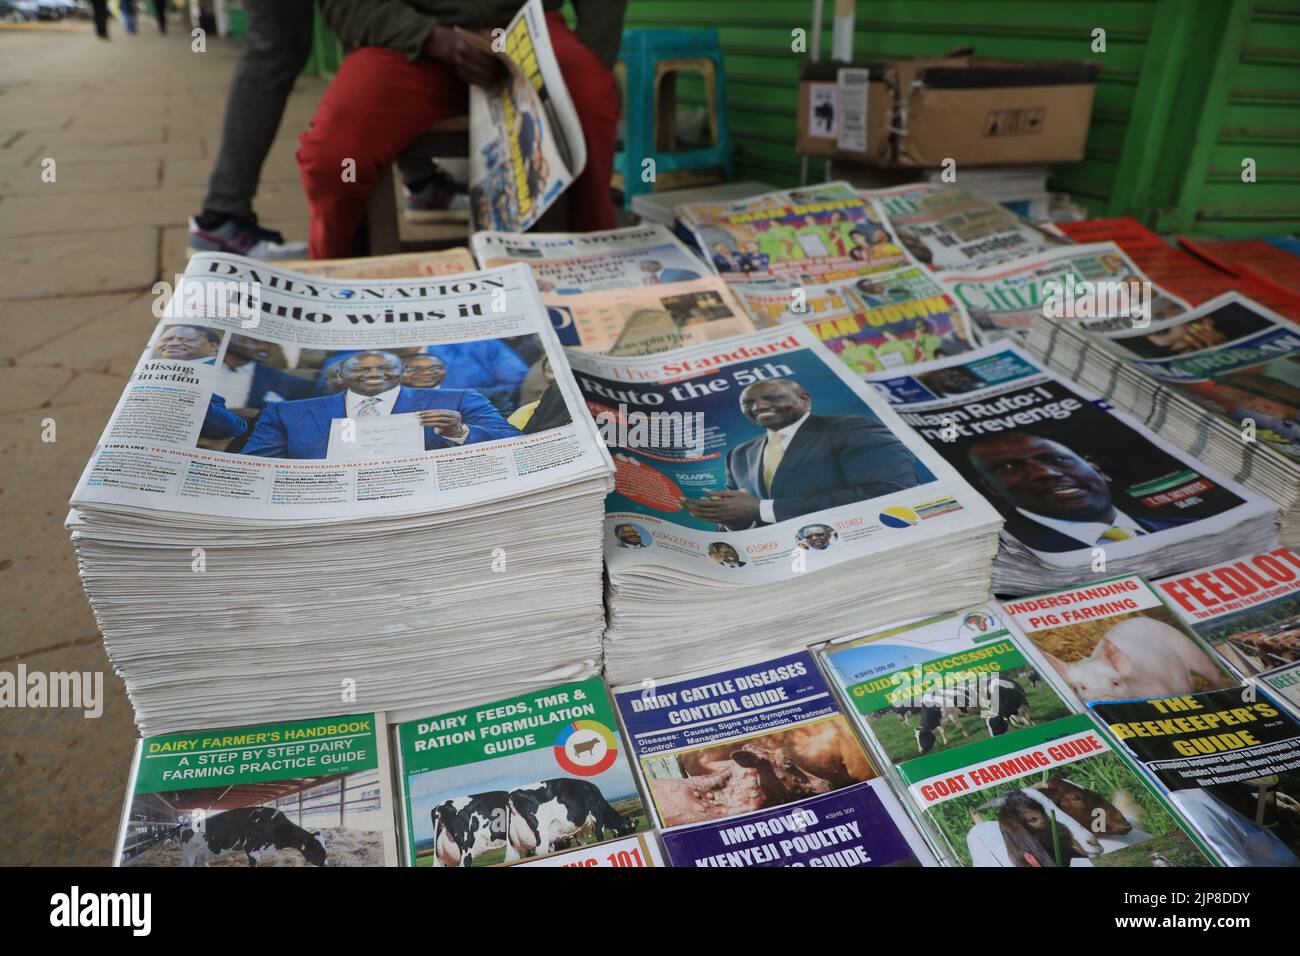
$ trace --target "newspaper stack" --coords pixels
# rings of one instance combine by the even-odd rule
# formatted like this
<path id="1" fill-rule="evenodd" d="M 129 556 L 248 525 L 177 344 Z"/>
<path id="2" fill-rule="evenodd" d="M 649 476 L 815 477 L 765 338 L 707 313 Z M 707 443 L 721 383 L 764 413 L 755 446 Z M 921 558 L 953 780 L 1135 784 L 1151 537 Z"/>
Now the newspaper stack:
<path id="1" fill-rule="evenodd" d="M 1280 536 L 1286 544 L 1300 543 L 1300 380 L 1295 371 L 1300 355 L 1300 326 L 1238 293 L 1226 293 L 1182 314 L 1136 327 L 1131 323 L 1045 321 L 1033 326 L 1025 345 L 1051 367 L 1091 387 L 1137 417 L 1158 434 L 1278 504 L 1281 512 Z"/>
<path id="2" fill-rule="evenodd" d="M 791 324 L 708 345 L 638 358 L 568 352 L 574 375 L 608 445 L 617 448 L 615 490 L 607 499 L 605 548 L 609 582 L 606 672 L 612 682 L 624 683 L 692 667 L 713 668 L 887 622 L 984 600 L 999 523 L 997 513 L 954 470 L 905 427 L 874 391 L 840 363 L 807 326 Z"/>
<path id="3" fill-rule="evenodd" d="M 335 714 L 342 708 L 452 707 L 483 696 L 484 686 L 509 694 L 597 671 L 601 647 L 601 515 L 613 465 L 579 396 L 525 266 L 418 279 L 346 281 L 304 276 L 231 255 L 201 255 L 192 260 L 75 490 L 69 522 L 83 580 L 115 669 L 123 676 L 144 734 Z"/>
<path id="4" fill-rule="evenodd" d="M 919 434 L 1004 515 L 1003 545 L 994 568 L 994 590 L 1014 596 L 1130 572 L 1157 578 L 1206 564 L 1225 553 L 1253 553 L 1274 546 L 1276 508 L 1266 499 L 1161 439 L 1135 420 L 1105 404 L 1097 396 L 1042 368 L 1020 347 L 1004 342 L 908 369 L 869 376 Z"/>

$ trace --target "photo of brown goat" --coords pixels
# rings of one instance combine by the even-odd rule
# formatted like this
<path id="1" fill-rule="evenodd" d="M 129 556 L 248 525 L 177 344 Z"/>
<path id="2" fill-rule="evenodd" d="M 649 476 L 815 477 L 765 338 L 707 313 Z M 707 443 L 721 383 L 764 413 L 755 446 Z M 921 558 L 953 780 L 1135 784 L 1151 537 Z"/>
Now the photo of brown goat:
<path id="1" fill-rule="evenodd" d="M 647 768 L 648 787 L 665 827 L 696 823 L 783 805 L 872 779 L 877 775 L 843 716 L 838 716 L 754 737 L 735 740 L 678 753 L 667 761 L 677 774 L 652 776 Z"/>

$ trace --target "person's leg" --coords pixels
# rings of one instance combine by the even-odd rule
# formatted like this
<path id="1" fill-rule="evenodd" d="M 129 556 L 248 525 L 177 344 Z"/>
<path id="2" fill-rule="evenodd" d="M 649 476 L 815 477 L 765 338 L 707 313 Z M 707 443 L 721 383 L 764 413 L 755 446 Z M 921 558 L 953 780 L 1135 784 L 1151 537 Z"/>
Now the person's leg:
<path id="1" fill-rule="evenodd" d="M 313 37 L 313 0 L 244 0 L 247 29 L 241 54 L 229 90 L 217 159 L 211 174 L 200 225 L 214 226 L 213 217 L 250 218 L 262 167 L 280 125 L 284 107 L 296 79 L 310 55 Z"/>
<path id="2" fill-rule="evenodd" d="M 153 0 L 153 4 L 155 15 L 160 33 L 166 34 L 166 4 L 167 0 Z"/>
<path id="3" fill-rule="evenodd" d="M 120 9 L 122 16 L 124 27 L 129 34 L 135 34 L 137 31 L 136 16 L 136 10 L 134 0 L 120 0 Z"/>
<path id="4" fill-rule="evenodd" d="M 380 173 L 393 163 L 402 151 L 439 120 L 467 110 L 467 88 L 448 64 L 425 60 L 410 62 L 402 53 L 378 47 L 362 47 L 348 54 L 321 101 L 309 129 L 301 135 L 297 157 L 309 207 L 309 251 L 312 258 L 334 258 L 352 255 L 357 231 L 363 219 L 367 198 L 378 182 Z"/>
<path id="5" fill-rule="evenodd" d="M 108 0 L 92 0 L 95 28 L 96 35 L 103 39 L 108 39 Z"/>
<path id="6" fill-rule="evenodd" d="M 574 195 L 570 206 L 573 218 L 572 227 L 575 231 L 594 231 L 614 228 L 616 222 L 615 211 L 609 195 L 614 162 L 617 123 L 620 105 L 615 77 L 595 53 L 585 46 L 567 26 L 560 11 L 547 12 L 546 18 L 555 55 L 585 135 L 587 159 L 583 172 L 570 188 Z"/>

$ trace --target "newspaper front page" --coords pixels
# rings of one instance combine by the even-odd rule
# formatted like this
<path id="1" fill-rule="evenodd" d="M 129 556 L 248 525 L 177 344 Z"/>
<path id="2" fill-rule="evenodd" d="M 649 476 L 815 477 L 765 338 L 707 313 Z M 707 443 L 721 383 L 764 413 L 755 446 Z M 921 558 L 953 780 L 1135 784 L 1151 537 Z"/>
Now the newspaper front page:
<path id="1" fill-rule="evenodd" d="M 568 350 L 576 381 L 609 445 L 615 448 L 616 489 L 606 500 L 607 562 L 612 569 L 647 564 L 680 569 L 716 580 L 740 583 L 789 579 L 804 570 L 791 565 L 791 553 L 803 552 L 807 570 L 988 525 L 997 520 L 990 506 L 939 457 L 902 424 L 871 387 L 854 377 L 805 326 L 784 326 L 714 344 L 643 358 L 602 356 Z"/>
<path id="2" fill-rule="evenodd" d="M 73 506 L 172 511 L 253 521 L 312 521 L 449 510 L 503 496 L 543 491 L 611 468 L 609 456 L 582 404 L 526 266 L 424 279 L 346 281 L 303 277 L 253 260 L 221 254 L 195 255 L 127 385 L 72 498 Z M 553 373 L 533 403 L 520 390 L 530 367 L 547 362 Z"/>

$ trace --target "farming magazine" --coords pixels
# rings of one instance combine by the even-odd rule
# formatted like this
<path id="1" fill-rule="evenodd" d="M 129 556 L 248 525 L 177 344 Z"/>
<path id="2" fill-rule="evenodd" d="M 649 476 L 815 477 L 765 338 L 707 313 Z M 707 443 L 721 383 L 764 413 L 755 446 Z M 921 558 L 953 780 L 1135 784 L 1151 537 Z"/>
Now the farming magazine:
<path id="1" fill-rule="evenodd" d="M 1168 805 L 1109 745 L 1086 713 L 909 761 L 899 769 L 909 793 L 936 839 L 947 848 L 948 862 L 958 866 L 1050 868 L 1068 866 L 1162 867 L 1214 865 L 1212 860 L 1171 811 Z"/>
<path id="2" fill-rule="evenodd" d="M 1004 610 L 1019 625 L 1047 664 L 1054 669 L 1081 703 L 1174 695 L 1233 686 L 1234 679 L 1222 664 L 1176 616 L 1141 576 L 1128 575 L 1056 592 L 1001 602 Z"/>
<path id="3" fill-rule="evenodd" d="M 662 866 L 650 823 L 624 753 L 624 745 L 604 681 L 594 678 L 454 712 L 403 722 L 396 727 L 399 789 L 403 807 L 405 861 L 409 866 L 487 866 L 505 864 L 560 866 Z M 556 851 L 578 847 L 573 856 Z"/>
<path id="4" fill-rule="evenodd" d="M 1298 717 L 1300 717 L 1300 662 L 1269 671 L 1252 679 L 1255 683 L 1264 685 L 1274 698 L 1278 699 Z"/>
<path id="5" fill-rule="evenodd" d="M 113 864 L 132 867 L 207 866 L 236 867 L 397 866 L 396 829 L 386 728 L 383 714 L 361 714 L 332 718 L 155 736 L 138 741 Z"/>
<path id="6" fill-rule="evenodd" d="M 934 861 L 892 793 L 876 773 L 810 653 L 801 652 L 750 666 L 616 690 L 617 705 L 673 866 L 722 867 L 783 866 L 800 867 L 911 866 Z"/>
<path id="7" fill-rule="evenodd" d="M 1300 556 L 1289 548 L 1281 547 L 1260 554 L 1248 555 L 1156 581 L 1154 586 L 1188 626 L 1197 634 L 1242 678 L 1300 661 Z"/>
<path id="8" fill-rule="evenodd" d="M 1204 693 L 1145 700 L 1118 701 L 1094 705 L 1093 711 L 1122 749 L 1139 762 L 1224 862 L 1231 866 L 1300 866 L 1300 723 L 1257 686 L 1250 684 Z"/>

